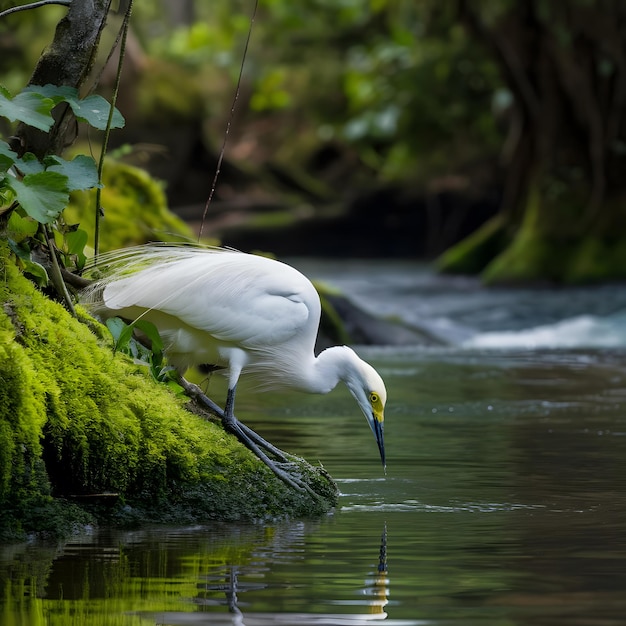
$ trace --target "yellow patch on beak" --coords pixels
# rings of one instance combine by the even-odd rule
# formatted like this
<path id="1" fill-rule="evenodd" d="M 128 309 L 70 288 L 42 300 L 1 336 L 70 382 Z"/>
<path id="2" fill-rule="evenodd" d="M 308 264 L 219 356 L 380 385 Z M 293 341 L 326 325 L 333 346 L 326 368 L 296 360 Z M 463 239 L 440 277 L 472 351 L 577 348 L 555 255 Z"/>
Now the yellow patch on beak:
<path id="1" fill-rule="evenodd" d="M 375 392 L 370 392 L 369 396 L 369 400 L 372 407 L 373 415 L 376 420 L 381 423 L 384 421 L 384 407 L 381 399 L 379 395 Z"/>

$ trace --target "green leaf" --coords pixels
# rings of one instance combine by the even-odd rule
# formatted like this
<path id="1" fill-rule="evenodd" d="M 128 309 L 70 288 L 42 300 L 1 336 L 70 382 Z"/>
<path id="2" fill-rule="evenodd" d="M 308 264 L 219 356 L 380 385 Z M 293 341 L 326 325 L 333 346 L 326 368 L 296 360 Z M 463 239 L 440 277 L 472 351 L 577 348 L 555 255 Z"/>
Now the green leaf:
<path id="1" fill-rule="evenodd" d="M 66 233 L 66 239 L 68 246 L 68 253 L 77 255 L 84 254 L 84 249 L 88 241 L 88 233 L 82 229 L 78 229 L 71 232 Z"/>
<path id="2" fill-rule="evenodd" d="M 120 333 L 116 342 L 116 350 L 124 350 L 129 348 L 132 340 L 133 340 L 132 335 L 134 330 L 132 325 L 127 325 L 125 324 Z"/>
<path id="3" fill-rule="evenodd" d="M 121 318 L 109 318 L 106 323 L 114 340 L 114 349 L 132 357 L 137 364 L 149 367 L 152 375 L 156 380 L 161 380 L 161 375 L 167 368 L 163 368 L 163 356 L 162 352 L 163 344 L 157 329 L 152 323 L 145 320 L 136 320 L 130 324 L 126 324 Z M 134 329 L 140 330 L 152 343 L 152 350 L 148 349 L 133 336 Z"/>
<path id="4" fill-rule="evenodd" d="M 44 171 L 45 168 L 43 163 L 40 162 L 36 156 L 31 153 L 27 153 L 17 160 L 15 164 L 17 168 L 21 173 L 25 175 L 38 173 Z"/>
<path id="5" fill-rule="evenodd" d="M 19 203 L 27 214 L 41 223 L 50 223 L 58 216 L 69 202 L 68 178 L 60 173 L 43 171 L 25 176 L 21 181 L 16 179 L 10 183 L 15 192 Z"/>
<path id="6" fill-rule="evenodd" d="M 13 211 L 10 216 L 7 225 L 7 232 L 12 239 L 18 242 L 20 242 L 27 238 L 35 235 L 38 229 L 38 223 L 31 218 L 21 216 L 17 211 Z"/>
<path id="7" fill-rule="evenodd" d="M 44 96 L 54 101 L 55 105 L 61 102 L 67 102 L 78 119 L 89 124 L 99 130 L 105 130 L 107 123 L 110 109 L 110 105 L 105 99 L 98 95 L 91 95 L 81 100 L 76 89 L 71 87 L 48 84 L 44 86 L 30 86 L 23 90 L 33 93 Z M 111 128 L 121 128 L 125 125 L 125 120 L 119 111 L 115 108 L 113 114 Z"/>
<path id="8" fill-rule="evenodd" d="M 11 239 L 8 239 L 8 243 L 10 248 L 13 252 L 21 261 L 30 260 L 30 250 L 27 246 L 21 245 Z"/>
<path id="9" fill-rule="evenodd" d="M 40 264 L 31 260 L 26 260 L 28 261 L 24 261 L 24 272 L 31 275 L 35 281 L 38 286 L 42 287 L 47 286 L 49 282 L 49 278 L 46 269 Z"/>
<path id="10" fill-rule="evenodd" d="M 151 375 L 155 381 L 167 384 L 178 395 L 183 389 L 176 383 L 175 369 L 165 364 L 163 353 L 163 342 L 155 325 L 147 320 L 140 319 L 128 324 L 120 318 L 110 318 L 105 322 L 114 340 L 114 350 L 132 357 L 136 364 L 148 367 Z M 150 341 L 152 346 L 151 350 L 138 341 L 132 334 L 135 329 L 141 331 Z"/>
<path id="11" fill-rule="evenodd" d="M 49 84 L 43 85 L 45 86 L 30 85 L 24 88 L 22 92 L 34 93 L 53 100 L 55 104 L 64 101 L 68 102 L 72 100 L 78 100 L 79 98 L 78 90 L 74 87 L 61 85 Z"/>
<path id="12" fill-rule="evenodd" d="M 15 178 L 6 173 L 0 172 L 0 216 L 7 211 L 15 201 L 15 193 L 11 185 Z"/>
<path id="13" fill-rule="evenodd" d="M 32 261 L 30 250 L 27 246 L 21 245 L 11 239 L 8 239 L 9 246 L 19 260 L 25 273 L 30 274 L 38 285 L 43 287 L 47 286 L 49 281 L 47 273 L 44 267 L 39 263 Z"/>
<path id="14" fill-rule="evenodd" d="M 67 244 L 68 254 L 76 256 L 76 264 L 79 269 L 84 267 L 86 260 L 86 256 L 84 250 L 88 240 L 88 233 L 81 229 L 77 229 L 77 230 L 66 233 L 65 237 Z"/>
<path id="15" fill-rule="evenodd" d="M 113 317 L 106 320 L 106 325 L 110 332 L 116 345 L 116 350 L 119 345 L 119 339 L 121 335 L 123 330 L 128 326 L 123 320 L 117 317 Z"/>
<path id="16" fill-rule="evenodd" d="M 151 349 L 153 353 L 161 353 L 163 349 L 163 342 L 159 334 L 157 327 L 152 323 L 144 319 L 134 320 L 132 325 L 141 331 L 147 336 L 151 343 Z"/>
<path id="17" fill-rule="evenodd" d="M 43 131 L 49 130 L 54 122 L 51 113 L 51 109 L 56 105 L 54 101 L 37 93 L 33 92 L 24 91 L 11 98 L 9 92 L 5 89 L 0 87 L 0 116 L 6 117 L 11 121 L 19 121 Z"/>
<path id="18" fill-rule="evenodd" d="M 92 95 L 82 100 L 69 101 L 70 106 L 78 119 L 87 123 L 99 130 L 105 130 L 107 125 L 110 108 L 110 104 L 105 99 L 98 95 Z M 111 125 L 111 128 L 123 128 L 125 121 L 119 110 L 114 109 Z"/>
<path id="19" fill-rule="evenodd" d="M 106 325 L 109 329 L 114 340 L 114 351 L 123 353 L 134 358 L 139 364 L 146 365 L 148 362 L 148 353 L 147 349 L 139 344 L 133 336 L 134 324 L 128 324 L 120 318 L 110 318 L 106 320 Z"/>
<path id="20" fill-rule="evenodd" d="M 15 162 L 18 158 L 17 154 L 10 148 L 9 144 L 4 141 L 0 140 L 0 171 L 7 171 Z"/>
<path id="21" fill-rule="evenodd" d="M 98 186 L 98 175 L 97 166 L 93 158 L 85 155 L 78 155 L 71 161 L 67 161 L 55 155 L 46 158 L 46 164 L 53 163 L 53 165 L 48 166 L 46 171 L 53 172 L 57 172 L 67 177 L 68 181 L 68 190 L 70 191 L 90 189 Z"/>

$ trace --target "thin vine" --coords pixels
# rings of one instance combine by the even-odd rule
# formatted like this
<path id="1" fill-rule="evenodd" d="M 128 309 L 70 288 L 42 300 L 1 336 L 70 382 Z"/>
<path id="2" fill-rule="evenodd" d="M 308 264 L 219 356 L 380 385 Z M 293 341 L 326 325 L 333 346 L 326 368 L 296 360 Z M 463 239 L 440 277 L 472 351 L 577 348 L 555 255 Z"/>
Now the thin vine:
<path id="1" fill-rule="evenodd" d="M 245 62 L 251 37 L 253 25 L 255 20 L 258 6 L 258 0 L 255 0 L 249 28 L 245 44 L 236 87 L 231 107 L 230 114 L 226 127 L 223 141 L 219 155 L 215 173 L 209 195 L 203 211 L 198 237 L 198 241 L 200 241 L 209 207 L 211 203 L 216 189 L 218 177 L 219 177 L 232 122 L 233 121 L 240 90 Z"/>
<path id="2" fill-rule="evenodd" d="M 113 116 L 121 80 L 121 76 L 126 47 L 127 38 L 129 25 L 132 12 L 133 0 L 129 0 L 124 17 L 121 31 L 120 52 L 113 93 L 111 100 L 111 106 L 104 135 L 101 151 L 98 164 L 98 178 L 99 184 L 96 190 L 95 215 L 94 248 L 94 261 L 98 261 L 99 249 L 100 219 L 103 213 L 101 202 L 102 179 L 104 164 L 110 133 Z"/>
<path id="3" fill-rule="evenodd" d="M 62 275 L 61 267 L 58 261 L 56 247 L 54 241 L 54 237 L 49 224 L 43 224 L 41 227 L 48 250 L 49 258 L 51 263 L 50 272 L 50 277 L 54 286 L 63 299 L 68 310 L 73 317 L 77 317 L 73 304 L 72 300 Z"/>

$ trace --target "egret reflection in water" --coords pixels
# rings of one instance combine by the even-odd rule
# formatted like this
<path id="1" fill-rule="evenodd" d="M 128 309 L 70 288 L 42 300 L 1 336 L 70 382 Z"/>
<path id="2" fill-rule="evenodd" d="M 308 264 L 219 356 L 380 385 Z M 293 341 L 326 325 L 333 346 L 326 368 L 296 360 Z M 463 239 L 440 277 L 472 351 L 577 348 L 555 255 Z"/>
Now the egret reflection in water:
<path id="1" fill-rule="evenodd" d="M 254 566 L 238 565 L 222 566 L 206 575 L 204 584 L 200 585 L 201 593 L 192 601 L 203 610 L 196 612 L 167 612 L 141 616 L 154 619 L 157 626 L 181 626 L 189 624 L 195 626 L 206 624 L 226 624 L 234 626 L 263 626 L 271 624 L 308 625 L 318 626 L 339 624 L 349 626 L 357 626 L 376 620 L 384 620 L 388 617 L 384 609 L 388 602 L 388 592 L 389 582 L 387 564 L 387 529 L 385 524 L 381 536 L 378 559 L 375 569 L 367 573 L 360 595 L 366 600 L 348 600 L 335 602 L 343 606 L 357 606 L 362 610 L 357 613 L 331 613 L 247 612 L 245 593 L 263 590 L 272 592 L 271 585 L 264 582 L 250 582 L 249 578 L 258 576 L 259 572 Z M 336 579 L 336 571 L 332 579 Z M 215 609 L 222 606 L 223 610 Z"/>

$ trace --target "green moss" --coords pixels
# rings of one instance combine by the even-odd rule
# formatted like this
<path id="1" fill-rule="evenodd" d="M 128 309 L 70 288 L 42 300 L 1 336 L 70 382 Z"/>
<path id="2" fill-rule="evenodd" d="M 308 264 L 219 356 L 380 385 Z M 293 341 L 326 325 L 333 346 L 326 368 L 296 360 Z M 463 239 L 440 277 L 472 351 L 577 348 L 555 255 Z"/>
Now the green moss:
<path id="1" fill-rule="evenodd" d="M 626 239 L 620 237 L 626 224 L 626 203 L 622 197 L 607 198 L 603 207 L 594 220 L 590 219 L 583 199 L 588 196 L 585 190 L 548 177 L 543 183 L 531 185 L 527 193 L 523 221 L 512 238 L 507 232 L 513 227 L 505 222 L 504 216 L 496 216 L 477 231 L 442 255 L 437 264 L 439 269 L 446 272 L 479 274 L 486 284 L 516 284 L 544 282 L 567 284 L 575 284 L 626 279 Z"/>
<path id="2" fill-rule="evenodd" d="M 71 526 L 58 512 L 65 512 L 72 520 L 81 519 L 83 508 L 61 505 L 62 500 L 87 494 L 118 493 L 114 507 L 91 507 L 95 515 L 120 522 L 252 519 L 323 512 L 335 503 L 336 495 L 334 484 L 302 461 L 302 473 L 325 497 L 318 503 L 286 487 L 242 445 L 219 426 L 187 411 L 181 398 L 175 397 L 166 387 L 154 383 L 140 366 L 113 352 L 110 345 L 58 305 L 39 293 L 10 260 L 5 246 L 0 244 L 0 274 L 4 282 L 0 294 L 0 513 L 0 535 L 41 530 L 42 520 L 58 519 L 57 530 Z"/>
<path id="3" fill-rule="evenodd" d="M 542 186 L 535 182 L 529 189 L 527 195 L 523 222 L 510 244 L 487 265 L 482 273 L 482 278 L 487 284 L 537 282 L 560 282 L 567 269 L 572 250 L 577 241 L 577 233 L 573 231 L 576 220 L 571 220 L 571 214 L 580 212 L 580 205 L 573 205 L 572 194 L 564 187 L 551 179 Z"/>
<path id="4" fill-rule="evenodd" d="M 564 282 L 572 284 L 589 283 L 611 280 L 626 280 L 626 241 L 614 238 L 602 238 L 590 236 L 581 240 L 572 254 L 564 275 Z"/>
<path id="5" fill-rule="evenodd" d="M 141 244 L 150 241 L 170 241 L 195 238 L 188 225 L 169 211 L 162 185 L 143 170 L 125 163 L 108 160 L 103 171 L 103 188 L 101 194 L 101 200 L 105 215 L 100 222 L 100 250 L 104 251 Z M 89 234 L 89 245 L 94 246 L 93 235 L 95 228 L 95 190 L 72 193 L 71 204 L 64 210 L 64 218 L 67 224 L 77 224 Z"/>
<path id="6" fill-rule="evenodd" d="M 536 186 L 529 192 L 523 223 L 511 243 L 487 265 L 482 273 L 483 280 L 488 284 L 503 283 L 549 282 L 568 284 L 578 284 L 611 280 L 623 280 L 626 276 L 626 241 L 615 235 L 623 232 L 624 204 L 620 199 L 608 200 L 603 213 L 612 217 L 609 221 L 595 220 L 592 227 L 585 218 L 580 190 L 558 187 L 558 193 L 551 188 L 557 185 L 553 182 L 540 190 Z"/>
<path id="7" fill-rule="evenodd" d="M 531 282 L 549 282 L 565 284 L 585 284 L 615 280 L 620 281 L 626 279 L 626 241 L 600 238 L 592 235 L 573 240 L 551 239 L 528 233 L 521 233 L 510 246 L 489 265 L 482 274 L 483 280 L 489 284 L 521 284 Z"/>
<path id="8" fill-rule="evenodd" d="M 491 262 L 482 273 L 483 281 L 488 284 L 557 281 L 562 274 L 568 257 L 566 244 L 554 242 L 530 233 L 522 232 L 516 237 L 511 245 Z"/>
<path id="9" fill-rule="evenodd" d="M 548 282 L 564 284 L 586 284 L 611 280 L 626 280 L 626 242 L 618 239 L 597 237 L 593 235 L 576 239 L 543 236 L 533 232 L 521 231 L 508 248 L 494 259 L 485 269 L 481 275 L 486 284 L 518 284 L 538 282 Z"/>

